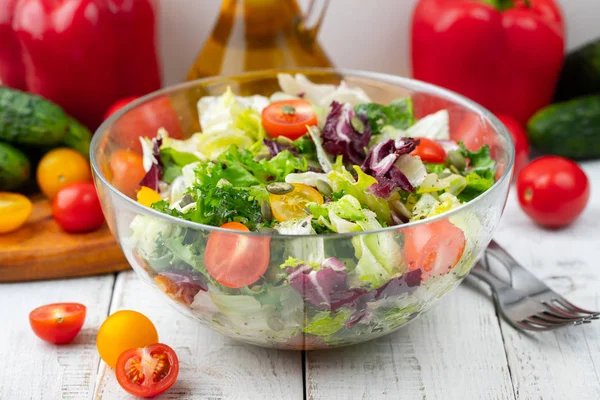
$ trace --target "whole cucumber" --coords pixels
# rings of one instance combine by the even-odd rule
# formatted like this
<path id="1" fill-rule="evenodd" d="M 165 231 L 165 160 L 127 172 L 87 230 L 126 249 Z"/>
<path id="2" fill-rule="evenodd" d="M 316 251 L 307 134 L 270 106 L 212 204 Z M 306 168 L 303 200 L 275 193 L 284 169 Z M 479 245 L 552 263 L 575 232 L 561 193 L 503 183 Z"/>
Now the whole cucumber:
<path id="1" fill-rule="evenodd" d="M 600 94 L 600 39 L 598 39 L 570 52 L 567 56 L 559 79 L 555 93 L 555 101 L 558 102 L 564 101 L 579 97 Z"/>
<path id="2" fill-rule="evenodd" d="M 84 126 L 74 119 L 69 116 L 69 126 L 68 131 L 64 139 L 64 144 L 76 150 L 82 154 L 87 158 L 89 158 L 89 154 L 90 146 L 92 135 L 88 128 Z"/>
<path id="3" fill-rule="evenodd" d="M 541 110 L 532 117 L 528 123 L 527 128 L 529 138 L 532 145 L 543 153 L 557 155 L 573 159 L 583 159 L 600 158 L 600 95 L 579 98 L 566 102 L 553 104 Z"/>
<path id="4" fill-rule="evenodd" d="M 18 188 L 28 181 L 31 171 L 31 166 L 29 161 L 23 152 L 8 144 L 0 142 L 0 191 L 10 191 Z"/>
<path id="5" fill-rule="evenodd" d="M 27 145 L 52 146 L 62 143 L 68 131 L 69 123 L 68 117 L 64 112 L 61 107 L 39 96 L 8 88 L 0 85 L 0 140 L 11 143 Z"/>

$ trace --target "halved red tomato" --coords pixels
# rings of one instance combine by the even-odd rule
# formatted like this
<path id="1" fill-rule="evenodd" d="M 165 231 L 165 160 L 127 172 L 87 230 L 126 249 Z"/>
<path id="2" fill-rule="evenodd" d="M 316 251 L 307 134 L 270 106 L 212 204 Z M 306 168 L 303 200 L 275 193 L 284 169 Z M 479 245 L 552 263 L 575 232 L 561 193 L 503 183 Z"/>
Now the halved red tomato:
<path id="1" fill-rule="evenodd" d="M 63 344 L 71 342 L 79 332 L 84 324 L 86 313 L 86 307 L 78 303 L 55 303 L 42 306 L 35 309 L 29 314 L 29 320 L 33 331 L 39 338 L 45 341 L 56 344 Z"/>
<path id="2" fill-rule="evenodd" d="M 447 220 L 442 220 L 403 230 L 405 239 L 404 246 L 404 253 L 409 270 L 421 269 L 423 273 L 422 279 L 425 280 L 435 276 L 445 275 L 459 262 L 465 249 L 466 243 L 464 232 L 459 228 Z"/>
<path id="3" fill-rule="evenodd" d="M 252 237 L 235 233 L 211 232 L 206 247 L 204 261 L 209 274 L 223 285 L 232 288 L 238 288 L 249 285 L 257 281 L 266 271 L 269 263 L 270 255 L 270 239 L 266 237 Z M 249 230 L 246 226 L 238 222 L 230 222 L 221 226 L 221 228 L 248 232 Z"/>
<path id="4" fill-rule="evenodd" d="M 296 100 L 288 100 L 273 102 L 262 111 L 262 122 L 265 129 L 271 137 L 284 136 L 290 139 L 294 140 L 304 135 L 307 131 L 306 126 L 310 126 L 317 125 L 317 117 L 312 105 L 309 101 L 300 99 Z"/>
<path id="5" fill-rule="evenodd" d="M 423 137 L 415 138 L 420 140 L 419 144 L 411 154 L 411 155 L 415 156 L 419 156 L 423 162 L 436 163 L 444 163 L 446 157 L 446 153 L 443 147 L 438 143 L 433 140 Z"/>
<path id="6" fill-rule="evenodd" d="M 177 356 L 173 349 L 166 345 L 158 343 L 142 348 L 129 349 L 123 352 L 119 357 L 115 368 L 117 380 L 120 385 L 124 390 L 133 395 L 146 398 L 156 396 L 162 393 L 168 389 L 173 385 L 177 378 L 179 370 L 179 364 Z"/>

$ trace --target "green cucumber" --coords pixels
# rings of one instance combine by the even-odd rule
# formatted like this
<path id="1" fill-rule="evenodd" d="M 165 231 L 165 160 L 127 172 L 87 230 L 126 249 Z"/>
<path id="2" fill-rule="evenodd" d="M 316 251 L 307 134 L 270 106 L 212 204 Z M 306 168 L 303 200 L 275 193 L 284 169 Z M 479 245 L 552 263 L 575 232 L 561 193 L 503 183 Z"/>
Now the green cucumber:
<path id="1" fill-rule="evenodd" d="M 69 126 L 67 134 L 64 139 L 64 144 L 76 150 L 82 154 L 87 158 L 89 158 L 89 154 L 90 146 L 92 135 L 88 128 L 84 126 L 74 119 L 69 116 Z"/>
<path id="2" fill-rule="evenodd" d="M 69 123 L 68 117 L 59 106 L 39 96 L 0 86 L 0 140 L 10 143 L 33 146 L 53 146 L 61 143 L 67 134 Z"/>
<path id="3" fill-rule="evenodd" d="M 541 152 L 548 154 L 552 154 L 574 159 L 585 159 L 600 158 L 600 95 L 579 98 L 566 102 L 553 104 L 541 110 L 532 117 L 528 123 L 527 128 L 529 138 L 532 145 Z"/>
<path id="4" fill-rule="evenodd" d="M 600 39 L 583 46 L 569 53 L 566 58 L 555 93 L 555 101 L 559 102 L 569 100 L 578 97 L 600 94 Z"/>
<path id="5" fill-rule="evenodd" d="M 31 165 L 28 159 L 23 152 L 8 144 L 0 142 L 0 191 L 10 191 L 18 188 L 28 181 L 31 173 Z"/>

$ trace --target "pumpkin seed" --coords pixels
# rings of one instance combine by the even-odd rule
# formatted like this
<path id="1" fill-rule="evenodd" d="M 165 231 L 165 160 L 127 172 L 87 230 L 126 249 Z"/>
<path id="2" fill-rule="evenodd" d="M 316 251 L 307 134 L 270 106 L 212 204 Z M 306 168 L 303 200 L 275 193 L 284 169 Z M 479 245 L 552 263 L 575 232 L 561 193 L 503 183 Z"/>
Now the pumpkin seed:
<path id="1" fill-rule="evenodd" d="M 466 160 L 464 156 L 459 152 L 455 150 L 452 150 L 448 152 L 448 162 L 458 170 L 464 170 L 466 167 Z"/>
<path id="2" fill-rule="evenodd" d="M 259 233 L 264 234 L 276 235 L 278 234 L 277 230 L 274 229 L 269 227 L 260 227 L 258 231 Z"/>
<path id="3" fill-rule="evenodd" d="M 352 116 L 350 120 L 352 126 L 357 133 L 362 134 L 365 132 L 365 125 L 363 121 L 358 117 L 356 116 Z"/>
<path id="4" fill-rule="evenodd" d="M 294 115 L 296 112 L 295 108 L 292 106 L 288 104 L 286 104 L 281 107 L 281 112 L 287 115 Z"/>
<path id="5" fill-rule="evenodd" d="M 281 195 L 289 193 L 294 190 L 294 188 L 291 184 L 284 182 L 273 182 L 275 183 L 271 183 L 265 188 L 271 193 L 277 195 Z"/>
<path id="6" fill-rule="evenodd" d="M 282 319 L 276 316 L 272 316 L 268 318 L 267 323 L 270 329 L 274 331 L 279 331 L 283 330 L 284 326 Z"/>
<path id="7" fill-rule="evenodd" d="M 270 206 L 268 202 L 264 200 L 262 200 L 260 206 L 261 204 L 261 213 L 265 221 L 270 222 L 272 219 L 272 211 Z"/>
<path id="8" fill-rule="evenodd" d="M 331 197 L 333 193 L 333 190 L 331 186 L 326 181 L 319 179 L 316 182 L 316 187 L 318 191 L 322 194 L 327 197 Z"/>
<path id="9" fill-rule="evenodd" d="M 394 200 L 390 202 L 390 207 L 391 205 L 392 209 L 403 222 L 408 222 L 410 218 L 410 213 L 406 207 L 401 201 L 397 200 Z"/>

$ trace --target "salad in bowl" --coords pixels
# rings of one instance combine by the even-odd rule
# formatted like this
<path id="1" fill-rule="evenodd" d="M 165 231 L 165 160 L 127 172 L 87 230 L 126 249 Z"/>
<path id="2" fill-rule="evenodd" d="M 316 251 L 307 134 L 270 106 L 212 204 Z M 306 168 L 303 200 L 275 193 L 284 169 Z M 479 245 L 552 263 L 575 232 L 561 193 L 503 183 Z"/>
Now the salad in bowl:
<path id="1" fill-rule="evenodd" d="M 271 73 L 246 76 L 245 80 L 198 81 L 155 94 L 125 109 L 103 125 L 92 146 L 96 180 L 109 224 L 135 270 L 176 304 L 186 314 L 227 335 L 257 345 L 294 349 L 328 348 L 355 343 L 383 335 L 411 321 L 459 283 L 480 256 L 498 222 L 508 190 L 512 149 L 507 133 L 487 112 L 457 95 L 418 82 L 385 76 L 345 76 L 337 83 L 319 83 L 308 78 L 336 80 L 334 72 L 308 71 L 304 74 Z M 119 124 L 129 114 L 162 96 L 170 99 L 158 115 L 174 113 L 181 117 L 183 136 L 162 126 L 155 132 L 128 132 L 139 140 L 139 147 L 121 145 Z M 111 157 L 126 151 L 138 156 L 144 176 L 128 198 L 119 186 Z M 266 93 L 243 93 L 245 85 L 254 89 L 262 79 Z M 197 110 L 197 125 L 190 116 L 190 97 Z M 198 94 L 198 86 L 209 93 Z"/>

